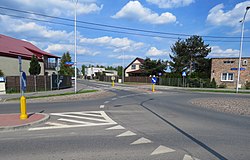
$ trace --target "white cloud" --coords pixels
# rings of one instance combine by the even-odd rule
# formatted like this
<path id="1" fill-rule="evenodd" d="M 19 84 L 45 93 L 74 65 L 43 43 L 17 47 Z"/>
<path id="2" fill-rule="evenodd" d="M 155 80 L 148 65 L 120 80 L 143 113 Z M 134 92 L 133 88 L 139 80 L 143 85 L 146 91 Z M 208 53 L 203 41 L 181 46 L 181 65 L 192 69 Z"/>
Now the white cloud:
<path id="1" fill-rule="evenodd" d="M 61 15 L 68 16 L 73 16 L 74 14 L 75 5 L 74 1 L 70 0 L 12 0 L 11 4 L 15 5 L 14 8 L 16 9 L 20 8 L 19 7 L 23 9 L 30 10 L 55 16 L 63 16 Z M 103 5 L 98 6 L 95 2 L 94 0 L 88 1 L 90 0 L 84 1 L 78 1 L 77 6 L 77 14 L 86 14 L 98 12 L 102 11 Z"/>
<path id="2" fill-rule="evenodd" d="M 48 45 L 47 49 L 45 49 L 46 52 L 53 53 L 64 53 L 68 51 L 73 55 L 74 53 L 74 45 L 64 44 L 52 44 Z M 100 53 L 98 52 L 94 52 L 89 49 L 79 46 L 77 46 L 77 55 L 84 55 L 95 56 Z"/>
<path id="3" fill-rule="evenodd" d="M 195 0 L 147 0 L 147 2 L 158 5 L 159 8 L 175 8 L 182 7 L 190 5 L 190 4 L 195 2 Z"/>
<path id="4" fill-rule="evenodd" d="M 163 24 L 172 23 L 176 22 L 176 17 L 171 13 L 167 12 L 163 13 L 160 15 L 157 13 L 155 13 L 148 8 L 143 7 L 139 1 L 130 1 L 119 11 L 113 16 L 111 17 L 114 18 L 118 19 L 121 18 L 126 18 L 131 19 L 138 20 L 141 22 L 143 22 L 153 24 Z"/>
<path id="5" fill-rule="evenodd" d="M 250 1 L 247 1 L 236 4 L 235 7 L 231 10 L 227 11 L 227 12 L 222 9 L 224 9 L 224 5 L 223 4 L 219 4 L 214 7 L 210 10 L 208 15 L 207 18 L 207 22 L 213 25 L 218 26 L 226 26 L 235 27 L 240 25 L 239 21 L 242 19 L 246 9 L 246 6 L 250 6 Z M 250 20 L 250 16 L 249 15 L 246 17 L 246 21 L 248 21 Z"/>
<path id="6" fill-rule="evenodd" d="M 131 51 L 133 51 L 139 49 L 144 46 L 144 43 L 140 42 L 136 42 L 128 39 L 129 38 L 114 38 L 107 36 L 103 36 L 105 37 L 93 38 L 94 39 L 86 38 L 81 38 L 79 42 L 84 44 L 84 43 L 96 45 L 101 46 L 107 46 L 105 47 L 113 49 L 113 52 Z"/>
<path id="7" fill-rule="evenodd" d="M 169 53 L 168 52 L 163 50 L 158 50 L 156 47 L 152 47 L 147 51 L 146 56 L 160 56 L 169 55 Z"/>
<path id="8" fill-rule="evenodd" d="M 109 55 L 108 57 L 112 58 L 121 59 L 127 60 L 130 59 L 134 59 L 138 56 L 134 55 Z"/>
<path id="9" fill-rule="evenodd" d="M 10 34 L 16 33 L 21 34 L 24 36 L 28 37 L 32 35 L 32 37 L 34 37 L 37 39 L 49 39 L 50 41 L 54 41 L 61 40 L 66 39 L 64 40 L 70 39 L 71 36 L 73 36 L 73 32 L 69 33 L 63 30 L 53 30 L 45 26 L 40 25 L 34 22 L 28 22 L 20 20 L 10 18 L 10 17 L 2 15 L 0 15 L 0 27 L 2 32 L 5 33 L 12 33 Z"/>
<path id="10" fill-rule="evenodd" d="M 211 53 L 207 56 L 210 57 L 217 57 L 215 58 L 220 57 L 237 57 L 239 54 L 239 50 L 229 49 L 224 50 L 219 47 L 221 46 L 211 46 Z"/>

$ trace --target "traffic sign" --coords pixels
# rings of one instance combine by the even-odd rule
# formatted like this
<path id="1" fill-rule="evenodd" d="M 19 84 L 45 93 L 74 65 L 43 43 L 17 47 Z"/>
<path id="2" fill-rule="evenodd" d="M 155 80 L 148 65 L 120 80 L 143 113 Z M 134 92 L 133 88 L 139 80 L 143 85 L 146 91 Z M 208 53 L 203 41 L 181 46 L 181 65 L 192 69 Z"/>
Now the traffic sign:
<path id="1" fill-rule="evenodd" d="M 182 73 L 183 78 L 184 77 L 186 77 L 186 72 L 184 70 Z"/>
<path id="2" fill-rule="evenodd" d="M 114 81 L 115 79 L 114 75 L 113 77 L 112 75 L 111 80 Z"/>
<path id="3" fill-rule="evenodd" d="M 22 92 L 23 91 L 27 90 L 26 89 L 26 73 L 24 72 L 22 72 L 21 83 Z"/>
<path id="4" fill-rule="evenodd" d="M 70 66 L 74 65 L 74 62 L 65 62 L 65 65 L 69 65 Z"/>
<path id="5" fill-rule="evenodd" d="M 245 68 L 240 68 L 240 71 L 245 71 L 247 69 Z M 231 70 L 238 70 L 238 68 L 231 68 Z"/>
<path id="6" fill-rule="evenodd" d="M 152 77 L 151 82 L 152 80 L 153 85 L 154 84 L 157 82 L 157 78 L 156 77 Z"/>

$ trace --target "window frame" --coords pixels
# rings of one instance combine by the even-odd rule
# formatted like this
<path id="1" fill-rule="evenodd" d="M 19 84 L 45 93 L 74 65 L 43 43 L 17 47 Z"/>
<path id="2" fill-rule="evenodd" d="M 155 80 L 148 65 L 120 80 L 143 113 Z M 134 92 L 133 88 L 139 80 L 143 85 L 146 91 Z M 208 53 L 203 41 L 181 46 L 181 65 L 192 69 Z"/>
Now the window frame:
<path id="1" fill-rule="evenodd" d="M 221 81 L 228 82 L 233 82 L 234 80 L 234 73 L 227 73 L 223 72 L 225 73 L 221 73 Z M 228 79 L 231 77 L 232 77 L 232 79 Z M 226 75 L 226 76 L 223 75 L 227 74 Z M 222 78 L 225 77 L 225 79 Z"/>
<path id="2" fill-rule="evenodd" d="M 132 64 L 131 67 L 131 69 L 136 69 L 136 64 Z"/>

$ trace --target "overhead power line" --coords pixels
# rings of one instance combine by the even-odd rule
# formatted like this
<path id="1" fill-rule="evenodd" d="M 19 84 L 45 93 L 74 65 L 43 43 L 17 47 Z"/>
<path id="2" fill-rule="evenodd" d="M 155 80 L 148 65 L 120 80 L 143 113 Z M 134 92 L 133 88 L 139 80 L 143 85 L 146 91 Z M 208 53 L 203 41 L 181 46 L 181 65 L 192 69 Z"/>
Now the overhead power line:
<path id="1" fill-rule="evenodd" d="M 148 37 L 156 37 L 166 39 L 176 39 L 174 40 L 183 39 L 180 37 L 174 37 L 166 36 L 151 34 L 145 34 L 133 32 L 128 32 L 112 30 L 104 29 L 100 28 L 96 28 L 83 26 L 77 25 L 78 28 L 81 28 L 93 30 L 102 31 L 116 33 L 125 34 L 141 36 Z M 27 19 L 37 21 L 48 23 L 60 25 L 75 27 L 74 26 L 73 24 L 69 24 L 58 22 L 51 21 L 38 19 L 36 18 L 32 18 L 20 16 L 8 14 L 2 13 L 0 11 L 0 14 L 17 18 Z M 238 42 L 240 41 L 226 40 L 215 40 L 207 39 L 204 41 L 219 42 Z M 246 42 L 250 42 L 250 41 L 244 41 Z"/>
<path id="2" fill-rule="evenodd" d="M 103 24 L 90 22 L 82 21 L 77 20 L 77 23 L 92 25 L 101 27 L 105 27 L 119 29 L 133 31 L 155 34 L 166 35 L 178 36 L 185 37 L 189 37 L 194 35 L 186 34 L 171 33 L 167 32 L 160 32 L 149 30 L 139 29 L 135 28 L 131 28 L 118 26 Z M 20 13 L 31 14 L 44 17 L 57 19 L 61 20 L 74 22 L 75 21 L 71 19 L 47 15 L 33 12 L 20 10 L 11 8 L 3 7 L 5 6 L 0 6 L 1 9 L 3 9 L 18 12 Z M 241 37 L 237 37 L 221 36 L 205 36 L 199 35 L 202 37 L 207 38 L 224 39 L 238 39 Z M 236 42 L 234 41 L 227 41 L 229 42 Z M 107 30 L 103 29 L 106 31 L 110 31 L 111 30 Z M 123 32 L 124 31 L 119 31 L 120 32 L 123 33 Z M 250 38 L 250 37 L 243 37 L 246 38 Z M 160 37 L 159 35 L 156 37 Z M 214 40 L 210 40 L 208 41 L 212 41 Z M 165 37 L 164 35 L 162 38 Z M 115 31 L 117 33 L 118 31 Z M 127 33 L 128 32 L 124 32 L 125 33 Z M 177 39 L 176 36 L 175 39 Z M 225 42 L 227 42 L 226 41 L 222 41 Z M 35 20 L 37 19 L 32 19 Z M 90 26 L 89 29 L 91 28 Z"/>

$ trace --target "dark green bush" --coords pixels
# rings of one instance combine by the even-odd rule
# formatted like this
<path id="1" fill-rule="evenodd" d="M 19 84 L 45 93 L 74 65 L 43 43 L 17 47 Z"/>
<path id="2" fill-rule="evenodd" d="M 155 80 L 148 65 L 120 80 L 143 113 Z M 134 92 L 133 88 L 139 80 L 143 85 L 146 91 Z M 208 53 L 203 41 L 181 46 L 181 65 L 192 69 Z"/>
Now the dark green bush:
<path id="1" fill-rule="evenodd" d="M 246 89 L 250 89 L 250 82 L 246 82 L 245 87 Z"/>
<path id="2" fill-rule="evenodd" d="M 225 83 L 221 83 L 218 87 L 219 88 L 226 88 L 226 84 Z"/>

